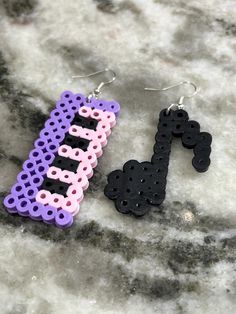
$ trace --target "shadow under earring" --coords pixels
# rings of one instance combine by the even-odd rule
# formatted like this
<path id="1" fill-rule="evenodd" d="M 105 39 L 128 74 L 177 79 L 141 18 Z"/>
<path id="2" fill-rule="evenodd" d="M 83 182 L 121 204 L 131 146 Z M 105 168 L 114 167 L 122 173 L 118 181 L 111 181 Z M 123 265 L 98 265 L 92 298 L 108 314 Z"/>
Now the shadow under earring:
<path id="1" fill-rule="evenodd" d="M 197 92 L 197 87 L 192 82 L 184 81 L 176 85 L 161 89 L 154 89 L 146 88 L 146 90 L 155 90 L 159 91 L 168 89 L 185 84 L 189 84 L 193 86 L 195 90 L 193 94 L 189 96 L 181 96 L 177 104 L 172 104 L 167 109 L 163 109 L 159 115 L 158 130 L 155 137 L 154 153 L 150 161 L 139 162 L 136 160 L 130 160 L 125 163 L 122 170 L 115 170 L 108 175 L 108 183 L 105 188 L 104 192 L 107 197 L 114 201 L 116 209 L 121 213 L 126 214 L 130 213 L 136 216 L 143 216 L 149 210 L 151 206 L 158 206 L 164 201 L 166 193 L 166 188 L 169 160 L 171 149 L 171 145 L 173 137 L 180 137 L 182 141 L 183 146 L 189 149 L 193 149 L 193 153 L 192 166 L 199 172 L 205 172 L 208 168 L 210 164 L 210 159 L 212 136 L 206 132 L 201 132 L 199 123 L 193 120 L 189 120 L 188 113 L 183 108 L 183 99 L 193 97 Z"/>

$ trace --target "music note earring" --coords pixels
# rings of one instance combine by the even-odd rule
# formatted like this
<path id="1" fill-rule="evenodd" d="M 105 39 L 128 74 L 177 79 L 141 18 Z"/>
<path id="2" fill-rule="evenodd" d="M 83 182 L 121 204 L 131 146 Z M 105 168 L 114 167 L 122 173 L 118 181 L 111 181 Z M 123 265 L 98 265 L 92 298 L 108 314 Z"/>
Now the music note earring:
<path id="1" fill-rule="evenodd" d="M 88 97 L 81 94 L 75 94 L 70 91 L 64 91 L 61 95 L 61 99 L 57 101 L 56 108 L 51 112 L 49 117 L 40 133 L 39 137 L 34 143 L 34 149 L 30 152 L 29 157 L 23 164 L 23 170 L 18 174 L 16 184 L 14 184 L 9 195 L 4 200 L 4 204 L 8 211 L 10 213 L 28 217 L 34 220 L 40 220 L 48 224 L 54 224 L 61 228 L 66 228 L 71 226 L 73 222 L 73 216 L 79 212 L 79 205 L 83 198 L 84 192 L 88 187 L 89 181 L 93 174 L 93 169 L 97 164 L 97 159 L 103 154 L 103 148 L 107 143 L 107 139 L 116 123 L 116 119 L 120 109 L 119 104 L 115 101 L 110 101 L 98 99 L 102 87 L 113 82 L 116 77 L 115 71 L 108 69 L 86 75 L 73 77 L 88 77 L 107 72 L 112 73 L 112 78 L 105 82 L 101 82 L 96 89 L 90 93 Z"/>
<path id="2" fill-rule="evenodd" d="M 158 206 L 165 200 L 166 179 L 168 171 L 169 158 L 171 150 L 171 144 L 173 137 L 180 137 L 182 141 L 183 146 L 189 149 L 193 149 L 194 156 L 192 160 L 193 167 L 199 172 L 205 172 L 208 168 L 210 164 L 210 159 L 212 136 L 206 132 L 200 132 L 200 126 L 198 122 L 189 119 L 188 114 L 183 108 L 184 99 L 193 97 L 199 91 L 194 83 L 188 81 L 184 81 L 174 85 L 162 89 L 148 88 L 144 90 L 165 91 L 184 84 L 190 84 L 194 89 L 193 95 L 181 96 L 177 104 L 171 104 L 167 109 L 163 109 L 159 115 L 158 130 L 155 138 L 154 153 L 150 162 L 146 161 L 141 163 L 135 160 L 130 160 L 123 165 L 123 170 L 115 170 L 108 175 L 108 183 L 105 188 L 104 192 L 107 197 L 114 201 L 116 209 L 120 212 L 124 214 L 132 213 L 136 216 L 142 216 L 149 210 L 151 206 Z"/>

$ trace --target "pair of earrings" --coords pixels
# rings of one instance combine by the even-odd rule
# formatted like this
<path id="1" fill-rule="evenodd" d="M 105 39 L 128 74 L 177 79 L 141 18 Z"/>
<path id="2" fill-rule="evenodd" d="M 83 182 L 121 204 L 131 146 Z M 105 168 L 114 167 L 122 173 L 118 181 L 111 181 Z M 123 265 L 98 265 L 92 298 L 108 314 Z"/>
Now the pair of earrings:
<path id="1" fill-rule="evenodd" d="M 112 129 L 115 125 L 120 109 L 119 104 L 115 101 L 109 101 L 98 99 L 102 87 L 113 82 L 116 78 L 115 72 L 109 69 L 88 74 L 87 77 L 107 72 L 111 72 L 113 76 L 109 81 L 101 82 L 97 88 L 87 96 L 80 94 L 74 94 L 70 91 L 64 91 L 40 133 L 39 137 L 34 143 L 34 149 L 30 152 L 29 157 L 23 164 L 23 170 L 18 174 L 16 183 L 12 186 L 10 194 L 4 198 L 4 204 L 9 213 L 23 216 L 50 224 L 54 224 L 60 228 L 67 228 L 72 225 L 74 216 L 78 213 L 84 194 L 89 185 L 89 180 L 93 175 L 93 170 L 97 165 L 98 159 L 102 154 Z M 183 146 L 194 150 L 194 156 L 192 162 L 194 168 L 200 172 L 206 171 L 210 165 L 211 135 L 205 132 L 200 132 L 200 126 L 198 122 L 189 120 L 187 112 L 183 110 L 183 102 L 185 98 L 189 98 L 196 94 L 197 88 L 193 83 L 185 81 L 161 90 L 166 90 L 184 84 L 191 84 L 194 88 L 194 93 L 190 96 L 181 96 L 177 104 L 173 104 L 160 112 L 157 133 L 155 138 L 154 153 L 150 162 L 146 161 L 141 163 L 135 160 L 131 160 L 125 163 L 123 170 L 115 170 L 108 175 L 108 182 L 103 193 L 114 202 L 117 210 L 122 213 L 131 213 L 138 217 L 145 214 L 151 206 L 158 206 L 164 201 L 169 159 L 173 137 L 181 137 Z"/>

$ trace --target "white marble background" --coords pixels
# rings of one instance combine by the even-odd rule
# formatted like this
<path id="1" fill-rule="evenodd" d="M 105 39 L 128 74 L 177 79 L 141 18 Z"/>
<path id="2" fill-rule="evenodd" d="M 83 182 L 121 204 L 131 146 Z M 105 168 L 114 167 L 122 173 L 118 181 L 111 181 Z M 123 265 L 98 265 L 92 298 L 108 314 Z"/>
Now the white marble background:
<path id="1" fill-rule="evenodd" d="M 83 74 L 109 67 L 117 72 L 117 81 L 109 88 L 104 89 L 102 97 L 119 101 L 122 109 L 119 121 L 102 158 L 73 228 L 65 231 L 6 214 L 1 204 L 0 211 L 0 314 L 34 313 L 39 314 L 136 313 L 171 313 L 186 314 L 217 313 L 232 314 L 236 312 L 236 205 L 236 52 L 236 4 L 234 0 L 188 0 L 79 0 L 75 1 L 0 0 L 0 192 L 1 199 L 6 195 L 48 114 L 64 89 L 88 93 L 100 79 L 71 80 L 73 74 Z M 212 162 L 209 171 L 203 174 L 196 173 L 191 165 L 191 152 L 186 150 L 177 142 L 173 144 L 169 170 L 166 200 L 160 210 L 154 209 L 143 219 L 124 216 L 115 211 L 112 203 L 104 197 L 103 192 L 107 174 L 113 169 L 120 168 L 127 159 L 149 160 L 152 152 L 158 112 L 172 102 L 177 100 L 182 90 L 162 94 L 143 92 L 145 86 L 162 87 L 182 80 L 193 80 L 201 89 L 198 95 L 186 104 L 190 117 L 200 122 L 203 130 L 213 133 Z"/>

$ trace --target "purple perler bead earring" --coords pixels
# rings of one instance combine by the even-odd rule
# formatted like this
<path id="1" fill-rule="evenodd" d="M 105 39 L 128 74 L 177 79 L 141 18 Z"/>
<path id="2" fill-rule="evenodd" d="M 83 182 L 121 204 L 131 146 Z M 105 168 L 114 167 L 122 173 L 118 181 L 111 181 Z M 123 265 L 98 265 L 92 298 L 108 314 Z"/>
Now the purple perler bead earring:
<path id="1" fill-rule="evenodd" d="M 109 69 L 107 69 L 82 76 L 76 76 L 72 77 L 88 77 L 99 74 L 109 72 L 114 76 L 108 81 L 100 83 L 98 87 L 87 97 L 81 94 L 74 94 L 70 91 L 64 91 L 61 95 L 61 99 L 56 103 L 56 107 L 51 113 L 49 119 L 45 122 L 45 126 L 41 131 L 38 139 L 34 143 L 34 149 L 30 152 L 29 157 L 23 164 L 23 170 L 18 174 L 16 183 L 12 186 L 10 194 L 4 198 L 4 205 L 9 213 L 17 214 L 50 224 L 54 224 L 60 228 L 66 228 L 71 226 L 73 222 L 73 216 L 79 212 L 79 205 L 83 198 L 85 192 L 89 185 L 89 180 L 93 175 L 93 168 L 96 167 L 98 158 L 103 154 L 103 148 L 107 143 L 107 139 L 111 133 L 111 129 L 115 126 L 120 107 L 116 101 L 110 101 L 98 99 L 101 89 L 104 85 L 111 84 L 116 78 L 115 72 Z"/>
<path id="2" fill-rule="evenodd" d="M 206 172 L 210 164 L 210 159 L 212 136 L 206 132 L 200 132 L 200 126 L 198 122 L 189 119 L 187 112 L 183 110 L 183 102 L 185 98 L 189 98 L 195 95 L 198 90 L 195 84 L 187 81 L 183 81 L 178 84 L 161 89 L 146 88 L 146 90 L 163 91 L 167 90 L 171 88 L 185 84 L 189 84 L 194 87 L 194 91 L 192 95 L 186 96 L 181 96 L 177 104 L 171 104 L 167 109 L 163 109 L 159 115 L 158 130 L 155 138 L 154 153 L 150 161 L 139 162 L 135 160 L 130 160 L 123 165 L 123 170 L 115 170 L 108 175 L 108 183 L 105 188 L 104 192 L 107 197 L 114 201 L 116 209 L 123 214 L 132 214 L 136 216 L 142 216 L 153 206 L 158 206 L 164 201 L 167 178 L 169 159 L 173 137 L 177 137 L 181 138 L 183 146 L 189 149 L 193 149 L 194 156 L 192 160 L 192 164 L 196 171 L 201 172 Z"/>

